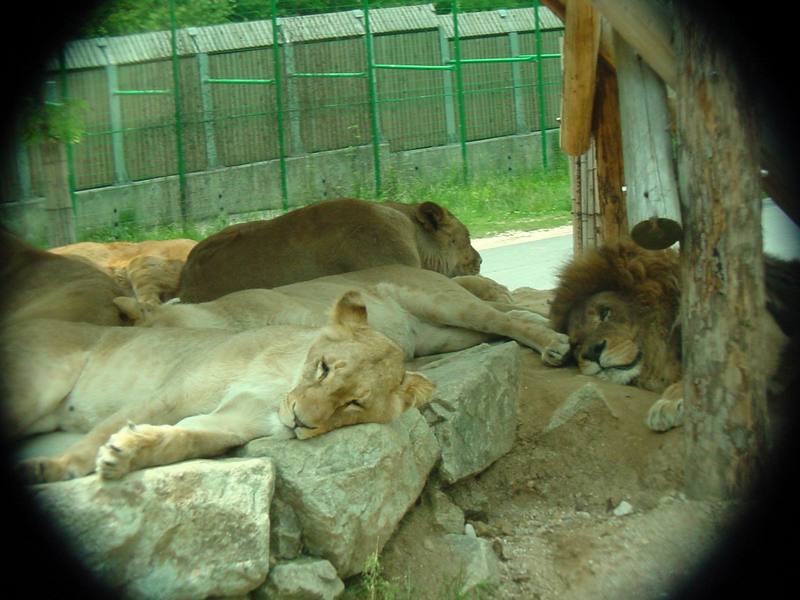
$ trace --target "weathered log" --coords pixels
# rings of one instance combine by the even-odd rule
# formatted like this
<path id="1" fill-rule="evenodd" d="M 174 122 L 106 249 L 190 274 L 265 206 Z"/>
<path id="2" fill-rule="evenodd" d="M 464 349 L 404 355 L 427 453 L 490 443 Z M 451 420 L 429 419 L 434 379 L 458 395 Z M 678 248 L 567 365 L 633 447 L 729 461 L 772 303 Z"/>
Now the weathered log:
<path id="1" fill-rule="evenodd" d="M 620 131 L 620 110 L 616 75 L 613 69 L 601 62 L 598 66 L 597 88 L 595 97 L 593 130 L 594 134 L 596 159 L 596 182 L 600 219 L 599 232 L 600 242 L 612 242 L 628 236 L 627 216 L 624 196 L 622 190 L 624 183 L 624 173 L 622 143 Z"/>
<path id="2" fill-rule="evenodd" d="M 561 128 L 561 147 L 568 155 L 575 156 L 583 154 L 588 148 L 591 134 L 592 106 L 595 90 L 595 81 L 600 29 L 600 22 L 596 11 L 587 0 L 568 0 L 566 7 L 566 16 L 563 55 L 564 70 L 563 75 Z"/>
<path id="3" fill-rule="evenodd" d="M 679 3 L 676 9 L 676 51 L 678 59 L 677 122 L 681 142 L 678 165 L 686 228 L 682 243 L 682 293 L 681 306 L 684 388 L 687 445 L 686 486 L 692 496 L 743 496 L 762 471 L 766 445 L 766 379 L 762 362 L 767 350 L 760 315 L 765 308 L 758 153 L 754 113 L 743 92 L 743 83 L 730 59 L 713 45 L 714 34 Z"/>
<path id="4" fill-rule="evenodd" d="M 681 217 L 672 154 L 672 145 L 664 84 L 619 35 L 615 33 L 615 53 L 617 64 L 625 177 L 627 189 L 626 204 L 631 237 L 644 248 L 655 250 L 669 247 L 681 238 Z"/>

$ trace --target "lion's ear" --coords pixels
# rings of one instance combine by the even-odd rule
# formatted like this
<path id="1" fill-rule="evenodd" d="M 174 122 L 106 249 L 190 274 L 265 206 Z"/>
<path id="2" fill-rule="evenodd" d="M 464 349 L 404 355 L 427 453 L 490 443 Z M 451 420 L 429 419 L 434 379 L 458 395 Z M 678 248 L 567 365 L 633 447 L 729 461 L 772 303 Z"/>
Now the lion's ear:
<path id="1" fill-rule="evenodd" d="M 432 202 L 425 202 L 420 204 L 416 212 L 416 219 L 423 227 L 425 229 L 432 232 L 438 230 L 441 226 L 445 218 L 445 212 L 443 208 L 437 204 Z"/>
<path id="2" fill-rule="evenodd" d="M 129 321 L 135 325 L 138 322 L 144 317 L 144 314 L 142 308 L 136 299 L 124 296 L 113 298 L 112 302 L 116 306 L 123 321 Z"/>
<path id="3" fill-rule="evenodd" d="M 351 328 L 367 325 L 367 311 L 366 306 L 361 295 L 358 291 L 352 290 L 343 294 L 336 303 L 331 312 L 331 320 L 333 324 Z"/>
<path id="4" fill-rule="evenodd" d="M 403 410 L 413 407 L 420 407 L 428 403 L 432 396 L 436 388 L 435 384 L 422 374 L 415 372 L 407 371 L 401 383 L 397 393 L 403 404 Z"/>

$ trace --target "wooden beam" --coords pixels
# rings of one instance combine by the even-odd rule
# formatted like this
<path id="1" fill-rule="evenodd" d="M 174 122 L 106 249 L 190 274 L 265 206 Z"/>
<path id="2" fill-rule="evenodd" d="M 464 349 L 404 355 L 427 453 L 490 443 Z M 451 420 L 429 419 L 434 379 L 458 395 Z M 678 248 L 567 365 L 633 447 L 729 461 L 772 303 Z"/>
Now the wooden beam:
<path id="1" fill-rule="evenodd" d="M 677 80 L 677 69 L 672 40 L 672 16 L 664 3 L 654 0 L 590 0 L 596 9 L 607 19 L 612 27 L 670 87 L 674 87 Z"/>
<path id="2" fill-rule="evenodd" d="M 561 148 L 571 156 L 581 155 L 588 149 L 591 135 L 592 111 L 596 80 L 596 74 L 600 29 L 600 21 L 597 12 L 587 0 L 567 0 L 563 57 L 564 66 L 562 96 L 561 135 Z"/>
<path id="3" fill-rule="evenodd" d="M 763 472 L 767 449 L 766 371 L 764 360 L 767 354 L 766 329 L 763 325 L 765 298 L 761 226 L 760 179 L 754 108 L 743 91 L 743 84 L 735 65 L 713 45 L 711 28 L 692 18 L 690 9 L 677 2 L 676 48 L 678 60 L 677 123 L 680 140 L 678 168 L 686 228 L 681 247 L 683 383 L 687 451 L 685 469 L 687 492 L 694 497 L 745 497 Z"/>
<path id="4" fill-rule="evenodd" d="M 612 242 L 629 237 L 625 200 L 622 188 L 624 184 L 624 172 L 618 89 L 616 72 L 603 61 L 598 64 L 597 86 L 594 109 L 593 135 L 595 140 L 597 189 L 599 202 L 600 223 L 599 230 L 600 242 Z"/>
<path id="5" fill-rule="evenodd" d="M 679 197 L 672 155 L 672 141 L 668 125 L 669 121 L 665 86 L 653 70 L 648 67 L 619 35 L 615 33 L 615 52 L 617 64 L 625 176 L 627 214 L 631 237 L 642 247 L 655 250 L 666 248 L 680 240 L 682 231 Z"/>

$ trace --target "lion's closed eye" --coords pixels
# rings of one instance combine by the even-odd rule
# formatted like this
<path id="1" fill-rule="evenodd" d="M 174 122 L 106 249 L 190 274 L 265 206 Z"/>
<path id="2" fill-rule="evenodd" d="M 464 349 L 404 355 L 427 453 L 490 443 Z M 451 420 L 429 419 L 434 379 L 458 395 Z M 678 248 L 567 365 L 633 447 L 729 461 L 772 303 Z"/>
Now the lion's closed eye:
<path id="1" fill-rule="evenodd" d="M 316 372 L 316 378 L 321 381 L 327 377 L 330 371 L 330 368 L 326 362 L 324 358 L 318 362 Z"/>

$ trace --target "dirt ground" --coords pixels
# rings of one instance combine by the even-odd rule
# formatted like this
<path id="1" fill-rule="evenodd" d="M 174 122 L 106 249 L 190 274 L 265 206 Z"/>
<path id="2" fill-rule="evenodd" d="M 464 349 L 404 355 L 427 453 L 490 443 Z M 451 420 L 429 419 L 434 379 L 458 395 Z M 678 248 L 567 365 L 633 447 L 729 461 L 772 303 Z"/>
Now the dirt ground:
<path id="1" fill-rule="evenodd" d="M 731 502 L 691 500 L 683 494 L 684 431 L 680 428 L 666 433 L 653 433 L 644 426 L 644 416 L 659 395 L 629 386 L 621 386 L 580 375 L 575 367 L 546 368 L 537 353 L 520 347 L 520 374 L 516 441 L 511 451 L 478 476 L 450 486 L 431 481 L 419 502 L 406 516 L 380 556 L 382 576 L 388 584 L 383 597 L 433 599 L 464 597 L 537 600 L 673 598 L 697 573 L 699 567 L 726 544 L 726 535 L 745 505 Z M 464 595 L 459 588 L 465 576 L 446 540 L 446 530 L 431 498 L 437 488 L 465 512 L 466 522 L 478 536 L 489 540 L 500 561 L 500 583 Z M 603 397 L 556 428 L 545 431 L 554 413 L 568 397 L 590 383 Z M 568 233 L 568 227 L 545 232 L 520 233 L 476 241 L 482 248 Z M 547 315 L 547 293 L 522 289 L 522 303 Z"/>
<path id="2" fill-rule="evenodd" d="M 537 353 L 520 348 L 521 370 L 517 437 L 513 449 L 479 476 L 441 489 L 462 509 L 477 535 L 489 539 L 502 567 L 499 587 L 483 589 L 477 597 L 509 599 L 666 598 L 675 582 L 689 574 L 719 538 L 721 529 L 731 515 L 732 507 L 721 503 L 688 500 L 682 493 L 682 429 L 660 434 L 649 431 L 643 423 L 646 411 L 658 395 L 628 386 L 610 384 L 578 374 L 575 367 L 556 369 L 543 366 Z M 458 595 L 453 559 L 430 503 L 425 496 L 407 516 L 380 556 L 384 577 L 415 598 L 452 598 Z M 590 382 L 605 397 L 552 431 L 544 432 L 553 413 L 569 395 Z"/>

